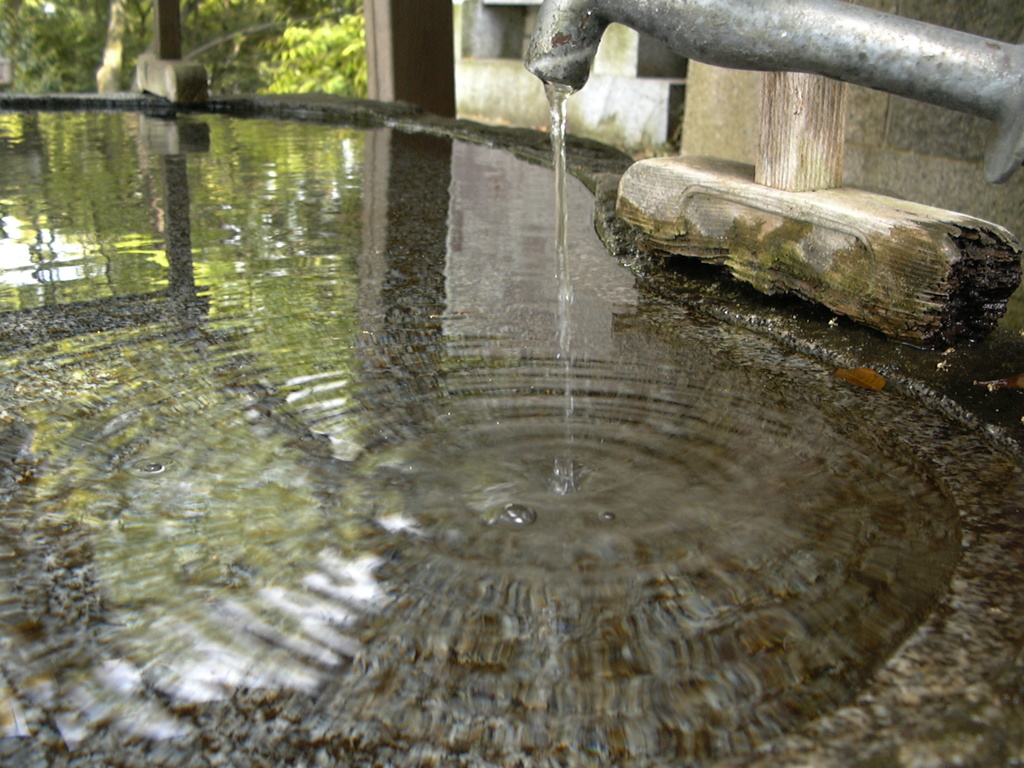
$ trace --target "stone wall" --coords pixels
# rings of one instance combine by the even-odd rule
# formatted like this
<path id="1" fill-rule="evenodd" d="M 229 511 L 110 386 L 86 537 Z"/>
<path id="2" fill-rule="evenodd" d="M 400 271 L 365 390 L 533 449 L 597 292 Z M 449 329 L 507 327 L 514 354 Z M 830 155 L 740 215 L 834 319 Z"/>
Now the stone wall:
<path id="1" fill-rule="evenodd" d="M 619 25 L 612 25 L 604 35 L 590 82 L 568 102 L 568 124 L 570 132 L 633 151 L 664 148 L 677 132 L 682 106 L 687 62 L 658 42 Z M 540 0 L 465 0 L 456 6 L 456 97 L 459 117 L 542 129 L 550 125 L 547 101 L 540 81 L 524 69 L 523 58 Z"/>

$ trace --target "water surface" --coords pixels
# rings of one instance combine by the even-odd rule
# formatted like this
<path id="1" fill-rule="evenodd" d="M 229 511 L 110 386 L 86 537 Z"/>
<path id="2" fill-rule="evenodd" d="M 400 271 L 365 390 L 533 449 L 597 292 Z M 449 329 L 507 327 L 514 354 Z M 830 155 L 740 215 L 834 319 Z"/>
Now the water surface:
<path id="1" fill-rule="evenodd" d="M 853 391 L 816 363 L 741 330 L 710 323 L 648 294 L 596 242 L 583 185 L 569 184 L 572 359 L 563 354 L 550 173 L 499 150 L 425 135 L 202 116 L 175 125 L 124 114 L 0 114 L 0 283 L 3 508 L 0 518 L 0 698 L 3 754 L 18 765 L 48 755 L 92 756 L 131 765 L 186 765 L 191 756 L 229 750 L 240 759 L 336 760 L 355 765 L 690 765 L 742 753 L 849 700 L 941 597 L 960 548 L 956 510 L 896 423 L 914 408 L 890 395 Z M 571 472 L 572 494 L 552 470 Z"/>

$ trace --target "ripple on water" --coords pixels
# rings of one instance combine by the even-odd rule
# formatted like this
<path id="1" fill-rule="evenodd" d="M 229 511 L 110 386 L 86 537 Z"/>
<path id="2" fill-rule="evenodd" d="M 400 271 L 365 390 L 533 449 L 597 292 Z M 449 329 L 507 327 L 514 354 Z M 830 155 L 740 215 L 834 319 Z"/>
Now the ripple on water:
<path id="1" fill-rule="evenodd" d="M 15 626 L 21 669 L 6 672 L 36 718 L 51 717 L 69 745 L 111 727 L 146 737 L 189 736 L 194 708 L 219 706 L 242 690 L 290 691 L 304 739 L 337 752 L 404 764 L 427 749 L 481 764 L 693 761 L 741 752 L 846 700 L 934 603 L 956 561 L 956 513 L 936 488 L 910 468 L 837 425 L 826 411 L 765 392 L 743 376 L 582 360 L 571 371 L 574 407 L 566 424 L 563 362 L 496 357 L 475 364 L 449 360 L 435 387 L 411 408 L 406 387 L 331 371 L 290 380 L 274 371 L 223 377 L 240 366 L 195 367 L 187 351 L 174 358 L 162 346 L 145 383 L 118 375 L 61 435 L 32 494 L 3 522 L 25 565 Z M 575 492 L 556 492 L 555 466 L 569 460 Z M 62 615 L 47 607 L 56 595 L 79 595 Z M 116 349 L 91 364 L 111 366 Z"/>
<path id="2" fill-rule="evenodd" d="M 415 520 L 376 573 L 401 608 L 383 614 L 361 656 L 361 675 L 337 684 L 337 701 L 379 702 L 374 719 L 393 724 L 402 737 L 465 750 L 472 734 L 489 733 L 495 754 L 579 752 L 621 762 L 671 757 L 702 759 L 744 750 L 846 699 L 936 599 L 955 560 L 956 524 L 948 502 L 907 468 L 844 436 L 821 412 L 802 408 L 800 420 L 724 380 L 688 385 L 682 371 L 582 363 L 572 373 L 575 406 L 567 433 L 558 363 L 535 361 L 504 370 L 467 369 L 450 372 L 431 427 L 421 437 L 365 452 L 353 463 L 350 486 L 362 500 L 387 499 L 384 512 Z M 568 452 L 579 480 L 574 494 L 552 492 L 552 472 Z M 408 712 L 418 708 L 429 712 L 410 725 Z"/>

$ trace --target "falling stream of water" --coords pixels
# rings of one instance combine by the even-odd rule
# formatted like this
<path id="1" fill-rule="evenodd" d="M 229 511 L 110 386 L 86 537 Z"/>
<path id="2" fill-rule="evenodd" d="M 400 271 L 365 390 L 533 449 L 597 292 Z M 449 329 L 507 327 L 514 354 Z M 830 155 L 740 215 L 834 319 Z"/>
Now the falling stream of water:
<path id="1" fill-rule="evenodd" d="M 568 211 L 566 196 L 566 157 L 565 142 L 567 101 L 572 92 L 572 87 L 559 84 L 544 82 L 550 110 L 551 133 L 555 186 L 555 217 L 556 264 L 558 291 L 558 355 L 563 365 L 567 454 L 562 454 L 555 460 L 553 489 L 557 494 L 565 495 L 576 491 L 578 475 L 572 454 L 573 435 L 572 428 L 574 401 L 572 378 L 573 355 L 572 351 L 571 310 L 573 299 L 572 277 L 570 268 L 567 233 Z"/>

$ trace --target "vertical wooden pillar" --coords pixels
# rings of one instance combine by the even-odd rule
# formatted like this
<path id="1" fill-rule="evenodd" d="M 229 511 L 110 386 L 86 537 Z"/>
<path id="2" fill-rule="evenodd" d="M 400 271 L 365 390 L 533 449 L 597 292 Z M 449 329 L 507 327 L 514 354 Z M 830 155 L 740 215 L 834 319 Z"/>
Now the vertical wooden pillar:
<path id="1" fill-rule="evenodd" d="M 452 21 L 452 0 L 367 0 L 365 4 L 369 98 L 384 101 L 407 101 L 435 114 L 450 117 L 455 115 L 454 52 Z"/>
<path id="2" fill-rule="evenodd" d="M 756 183 L 792 192 L 800 192 L 841 187 L 842 179 L 847 87 L 845 83 L 816 75 L 788 72 L 769 72 L 764 74 L 762 86 L 759 146 L 755 175 Z"/>
<path id="3" fill-rule="evenodd" d="M 181 29 L 179 0 L 154 0 L 154 38 L 156 58 L 160 60 L 181 60 Z"/>
<path id="4" fill-rule="evenodd" d="M 204 103 L 208 97 L 208 84 L 205 70 L 200 63 L 181 61 L 181 25 L 179 0 L 154 0 L 154 35 L 153 52 L 139 54 L 135 80 L 135 89 L 154 94 L 178 103 Z"/>

